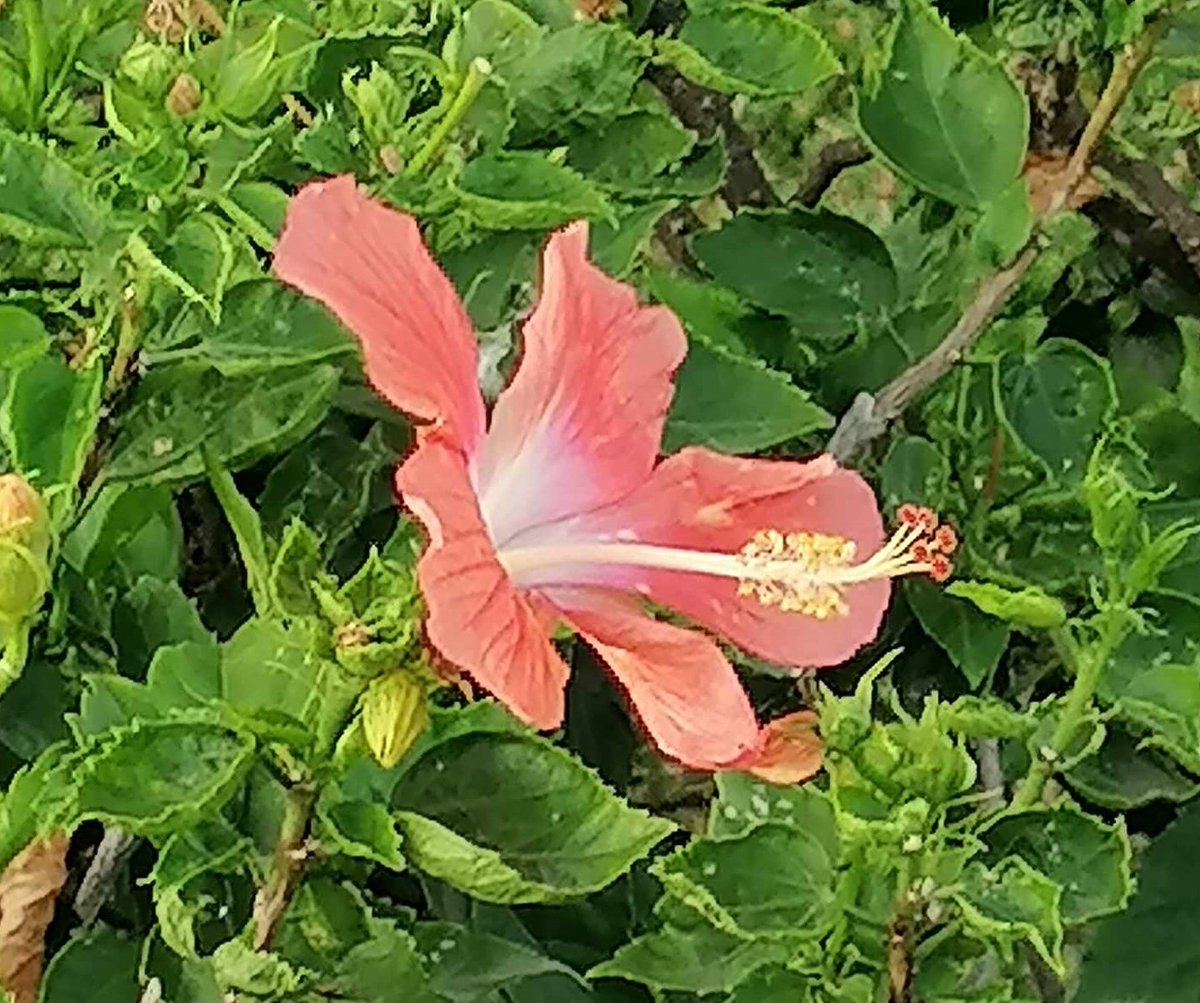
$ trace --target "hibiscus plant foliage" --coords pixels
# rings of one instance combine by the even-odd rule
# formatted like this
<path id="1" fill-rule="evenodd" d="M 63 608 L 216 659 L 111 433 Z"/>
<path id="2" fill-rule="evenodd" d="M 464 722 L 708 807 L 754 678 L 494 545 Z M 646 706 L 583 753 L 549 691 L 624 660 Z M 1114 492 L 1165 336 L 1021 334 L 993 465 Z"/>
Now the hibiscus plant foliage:
<path id="1" fill-rule="evenodd" d="M 34 1003 L 1200 1003 L 1200 377 L 1200 1 L 1154 0 L 7 0 L 0 16 L 0 1000 Z"/>

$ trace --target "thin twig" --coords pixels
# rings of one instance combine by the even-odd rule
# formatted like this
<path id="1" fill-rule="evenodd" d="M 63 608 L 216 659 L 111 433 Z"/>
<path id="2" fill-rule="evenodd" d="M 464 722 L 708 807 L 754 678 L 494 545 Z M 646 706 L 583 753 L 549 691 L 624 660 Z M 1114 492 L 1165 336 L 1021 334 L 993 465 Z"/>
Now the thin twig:
<path id="1" fill-rule="evenodd" d="M 272 869 L 266 883 L 260 888 L 253 905 L 253 947 L 257 952 L 268 948 L 285 914 L 307 860 L 305 845 L 316 795 L 315 787 L 308 783 L 299 783 L 289 789 L 286 796 L 284 815 L 276 845 Z"/>
<path id="2" fill-rule="evenodd" d="M 1166 179 L 1158 168 L 1148 161 L 1128 158 L 1111 149 L 1103 149 L 1097 156 L 1097 163 L 1117 179 L 1127 185 L 1132 192 L 1163 224 L 1172 235 L 1195 272 L 1200 276 L 1200 215 L 1193 211 L 1189 203 Z"/>
<path id="3" fill-rule="evenodd" d="M 73 908 L 85 927 L 95 921 L 104 905 L 114 891 L 120 869 L 133 850 L 135 843 L 134 836 L 117 826 L 110 825 L 105 827 L 102 838 L 74 896 Z"/>
<path id="4" fill-rule="evenodd" d="M 917 361 L 873 397 L 861 393 L 829 439 L 827 450 L 843 462 L 852 459 L 912 403 L 961 360 L 1013 294 L 1039 254 L 1036 232 L 1012 264 L 984 280 L 955 326 L 929 355 Z M 1086 176 L 1100 141 L 1129 92 L 1138 75 L 1149 60 L 1165 25 L 1161 20 L 1149 28 L 1118 57 L 1105 88 L 1063 173 L 1041 220 L 1048 219 L 1062 210 Z"/>
<path id="5" fill-rule="evenodd" d="M 999 742 L 995 739 L 982 739 L 977 743 L 976 750 L 979 767 L 979 780 L 983 793 L 987 795 L 987 799 L 984 803 L 985 810 L 993 811 L 1002 808 L 1005 802 L 1005 787 L 999 752 Z"/>
<path id="6" fill-rule="evenodd" d="M 768 206 L 777 204 L 775 193 L 756 158 L 752 141 L 736 120 L 729 97 L 695 84 L 668 66 L 652 66 L 648 72 L 648 78 L 661 93 L 680 120 L 703 138 L 709 138 L 719 130 L 724 136 L 728 165 L 725 182 L 720 192 L 725 201 L 733 210 L 743 206 Z"/>
<path id="7" fill-rule="evenodd" d="M 832 184 L 845 169 L 867 162 L 871 157 L 871 153 L 864 143 L 856 137 L 835 140 L 820 151 L 813 166 L 799 186 L 791 201 L 810 208 L 815 207 Z"/>

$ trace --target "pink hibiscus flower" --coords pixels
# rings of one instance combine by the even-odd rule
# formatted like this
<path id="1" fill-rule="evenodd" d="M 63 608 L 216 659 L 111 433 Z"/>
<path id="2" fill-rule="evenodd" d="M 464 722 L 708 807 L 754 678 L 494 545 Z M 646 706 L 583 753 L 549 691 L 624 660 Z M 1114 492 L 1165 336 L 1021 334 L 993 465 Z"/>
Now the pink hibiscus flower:
<path id="1" fill-rule="evenodd" d="M 692 447 L 657 462 L 675 371 L 687 352 L 685 334 L 669 309 L 640 305 L 633 289 L 606 276 L 587 260 L 587 225 L 577 223 L 551 236 L 542 259 L 540 298 L 523 328 L 524 359 L 488 418 L 477 382 L 478 349 L 471 323 L 451 284 L 429 255 L 413 219 L 362 196 L 350 176 L 310 185 L 294 197 L 274 260 L 279 277 L 329 307 L 361 341 L 367 377 L 384 399 L 419 422 L 416 448 L 396 473 L 398 493 L 428 532 L 429 544 L 418 565 L 430 644 L 528 723 L 542 730 L 562 724 L 568 670 L 550 638 L 556 623 L 565 622 L 593 648 L 626 693 L 647 734 L 662 754 L 697 769 L 747 769 L 774 780 L 801 779 L 820 764 L 810 714 L 793 715 L 761 729 L 733 666 L 709 635 L 656 620 L 644 610 L 645 600 L 669 608 L 746 651 L 785 666 L 823 666 L 842 662 L 877 634 L 894 575 L 929 572 L 936 516 L 913 508 L 887 543 L 874 493 L 864 480 L 826 455 L 807 463 L 744 459 Z M 913 557 L 913 546 L 924 547 L 926 562 Z"/>

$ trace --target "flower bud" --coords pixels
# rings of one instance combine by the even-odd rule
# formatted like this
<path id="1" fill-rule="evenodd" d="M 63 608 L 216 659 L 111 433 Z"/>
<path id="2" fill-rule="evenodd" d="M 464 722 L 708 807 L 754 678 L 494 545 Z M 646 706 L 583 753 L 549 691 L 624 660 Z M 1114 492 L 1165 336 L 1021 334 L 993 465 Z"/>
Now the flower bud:
<path id="1" fill-rule="evenodd" d="M 49 520 L 43 501 L 36 491 L 19 475 L 9 474 L 0 476 L 0 623 L 14 623 L 29 616 L 39 608 L 46 592 L 49 575 L 48 562 L 51 539 Z"/>
<path id="2" fill-rule="evenodd" d="M 422 733 L 428 721 L 427 692 L 420 680 L 405 671 L 396 671 L 372 680 L 365 694 L 362 709 L 363 730 L 368 745 L 377 761 L 386 768 L 394 767 Z"/>

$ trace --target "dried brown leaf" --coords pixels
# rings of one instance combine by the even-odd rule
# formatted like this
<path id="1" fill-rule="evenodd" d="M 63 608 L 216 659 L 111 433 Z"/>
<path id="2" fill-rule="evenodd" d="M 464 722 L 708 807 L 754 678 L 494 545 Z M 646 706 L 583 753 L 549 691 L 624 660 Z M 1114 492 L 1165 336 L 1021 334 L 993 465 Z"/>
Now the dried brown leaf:
<path id="1" fill-rule="evenodd" d="M 1036 216 L 1041 216 L 1048 210 L 1056 192 L 1063 181 L 1071 155 L 1066 151 L 1050 151 L 1044 152 L 1032 151 L 1027 155 L 1023 172 L 1029 187 L 1031 209 Z M 1104 193 L 1104 187 L 1088 172 L 1076 187 L 1065 204 L 1066 209 L 1078 210 Z"/>
<path id="2" fill-rule="evenodd" d="M 13 859 L 0 876 L 0 984 L 12 997 L 15 1003 L 36 1003 L 43 965 L 45 935 L 54 913 L 56 900 L 66 880 L 66 856 L 69 840 L 61 833 L 31 843 Z"/>

